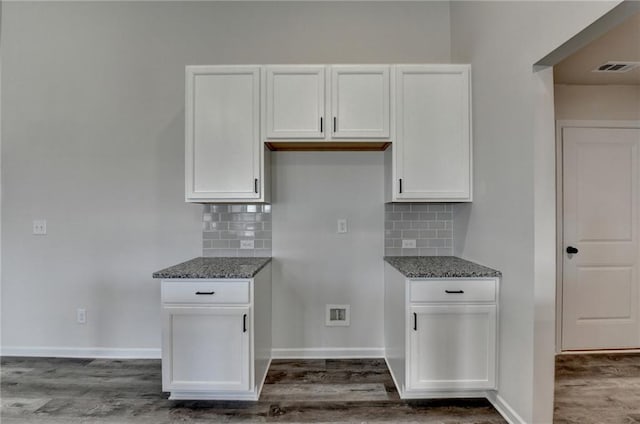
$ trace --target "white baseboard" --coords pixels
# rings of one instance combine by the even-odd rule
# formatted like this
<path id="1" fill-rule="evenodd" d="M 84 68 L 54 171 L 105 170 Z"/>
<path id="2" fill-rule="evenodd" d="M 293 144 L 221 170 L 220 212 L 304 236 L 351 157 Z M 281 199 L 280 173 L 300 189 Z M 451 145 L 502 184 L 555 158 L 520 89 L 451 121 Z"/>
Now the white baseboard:
<path id="1" fill-rule="evenodd" d="M 487 392 L 487 399 L 491 402 L 494 407 L 502 416 L 509 424 L 526 424 L 526 422 L 501 396 L 494 392 Z"/>
<path id="2" fill-rule="evenodd" d="M 384 348 L 380 348 L 296 348 L 276 348 L 272 349 L 272 359 L 337 359 L 360 358 L 384 358 Z"/>
<path id="3" fill-rule="evenodd" d="M 586 350 L 578 351 L 580 350 L 568 351 L 561 351 L 556 355 L 567 356 L 573 355 L 608 354 L 619 354 L 640 353 L 640 349 L 634 348 L 629 349 L 614 349 L 592 350 Z"/>
<path id="4" fill-rule="evenodd" d="M 89 348 L 67 347 L 16 347 L 4 346 L 0 348 L 0 355 L 5 356 L 47 357 L 82 358 L 98 358 L 121 359 L 161 359 L 161 350 L 158 348 L 105 348 L 97 347 Z"/>

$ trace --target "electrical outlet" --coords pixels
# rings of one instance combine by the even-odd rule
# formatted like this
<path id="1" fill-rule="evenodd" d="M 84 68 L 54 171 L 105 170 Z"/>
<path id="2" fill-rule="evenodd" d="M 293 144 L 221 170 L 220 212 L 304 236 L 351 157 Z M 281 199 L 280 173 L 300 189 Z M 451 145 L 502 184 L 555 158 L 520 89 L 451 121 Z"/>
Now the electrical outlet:
<path id="1" fill-rule="evenodd" d="M 87 317 L 86 313 L 86 309 L 82 308 L 78 308 L 76 312 L 76 320 L 78 324 L 86 324 Z"/>
<path id="2" fill-rule="evenodd" d="M 38 220 L 33 220 L 33 234 L 36 235 L 46 235 L 47 233 L 47 221 L 45 220 L 40 219 Z"/>
<path id="3" fill-rule="evenodd" d="M 347 223 L 347 219 L 338 219 L 337 224 L 337 232 L 340 233 L 346 233 L 348 232 Z"/>
<path id="4" fill-rule="evenodd" d="M 403 239 L 402 242 L 402 248 L 416 248 L 416 240 L 414 239 Z"/>
<path id="5" fill-rule="evenodd" d="M 254 240 L 240 240 L 240 249 L 254 249 Z"/>

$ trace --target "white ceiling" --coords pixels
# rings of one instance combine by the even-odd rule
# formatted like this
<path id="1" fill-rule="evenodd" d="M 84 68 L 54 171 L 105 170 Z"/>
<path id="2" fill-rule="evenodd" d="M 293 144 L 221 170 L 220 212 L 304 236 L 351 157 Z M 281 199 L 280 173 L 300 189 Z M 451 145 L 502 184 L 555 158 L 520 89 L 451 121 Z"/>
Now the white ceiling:
<path id="1" fill-rule="evenodd" d="M 596 67 L 610 61 L 640 62 L 640 12 L 627 20 L 620 25 L 567 58 L 554 67 L 554 79 L 556 84 L 607 85 L 640 85 L 640 66 L 625 73 L 610 73 L 592 72 Z"/>

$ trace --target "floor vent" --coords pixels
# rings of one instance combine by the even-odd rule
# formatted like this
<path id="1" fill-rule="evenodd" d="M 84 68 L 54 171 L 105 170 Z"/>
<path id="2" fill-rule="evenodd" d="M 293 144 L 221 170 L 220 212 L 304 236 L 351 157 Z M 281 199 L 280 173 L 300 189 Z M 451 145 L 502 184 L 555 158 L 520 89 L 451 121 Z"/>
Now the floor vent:
<path id="1" fill-rule="evenodd" d="M 623 73 L 627 72 L 639 66 L 640 66 L 640 62 L 631 62 L 613 61 L 609 61 L 599 66 L 591 72 Z"/>
<path id="2" fill-rule="evenodd" d="M 325 326 L 350 326 L 350 305 L 344 305 L 326 304 L 326 313 Z"/>

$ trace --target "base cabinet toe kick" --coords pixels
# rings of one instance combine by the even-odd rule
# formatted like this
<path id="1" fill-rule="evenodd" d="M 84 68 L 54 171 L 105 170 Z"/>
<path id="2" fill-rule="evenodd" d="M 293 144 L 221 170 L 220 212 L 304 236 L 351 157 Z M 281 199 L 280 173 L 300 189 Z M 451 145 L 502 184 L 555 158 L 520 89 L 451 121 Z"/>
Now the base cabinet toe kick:
<path id="1" fill-rule="evenodd" d="M 272 309 L 271 265 L 269 263 L 251 279 L 165 279 L 161 281 L 162 305 L 162 390 L 170 393 L 169 399 L 182 400 L 258 400 L 271 360 L 271 317 Z"/>
<path id="2" fill-rule="evenodd" d="M 481 278 L 408 278 L 391 265 L 385 262 L 385 357 L 401 399 L 471 397 L 491 397 L 496 389 L 497 369 L 498 301 L 499 277 Z"/>

